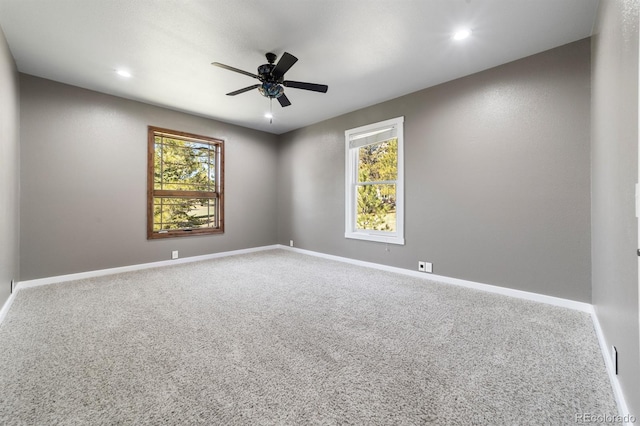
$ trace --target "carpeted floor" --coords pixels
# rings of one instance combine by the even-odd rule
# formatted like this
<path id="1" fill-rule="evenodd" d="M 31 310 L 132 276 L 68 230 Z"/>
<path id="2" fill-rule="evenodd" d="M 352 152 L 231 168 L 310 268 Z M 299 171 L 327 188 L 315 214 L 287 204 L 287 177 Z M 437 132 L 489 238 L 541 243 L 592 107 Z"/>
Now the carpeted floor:
<path id="1" fill-rule="evenodd" d="M 584 313 L 428 281 L 279 250 L 20 290 L 0 329 L 0 424 L 77 425 L 122 424 L 242 424 L 261 425 L 284 424 L 402 424 L 574 424 L 576 413 L 618 414 L 590 316 Z"/>

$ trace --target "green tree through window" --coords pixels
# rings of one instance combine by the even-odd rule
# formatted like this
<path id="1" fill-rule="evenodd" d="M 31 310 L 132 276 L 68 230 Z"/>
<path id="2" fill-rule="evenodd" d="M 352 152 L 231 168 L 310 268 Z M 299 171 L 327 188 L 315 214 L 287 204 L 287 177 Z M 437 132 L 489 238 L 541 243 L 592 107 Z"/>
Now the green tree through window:
<path id="1" fill-rule="evenodd" d="M 397 164 L 398 146 L 397 137 L 381 143 L 360 147 L 358 154 L 357 214 L 356 223 L 358 229 L 362 229 L 386 231 L 396 231 L 396 194 Z"/>

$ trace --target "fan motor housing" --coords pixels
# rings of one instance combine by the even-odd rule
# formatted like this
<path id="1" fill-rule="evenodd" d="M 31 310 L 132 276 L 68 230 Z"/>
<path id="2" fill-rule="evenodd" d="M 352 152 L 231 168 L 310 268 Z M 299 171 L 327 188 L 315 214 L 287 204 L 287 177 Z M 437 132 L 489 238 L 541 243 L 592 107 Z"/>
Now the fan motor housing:
<path id="1" fill-rule="evenodd" d="M 271 73 L 275 65 L 271 64 L 264 64 L 258 67 L 258 73 L 262 81 L 268 81 L 273 80 Z"/>

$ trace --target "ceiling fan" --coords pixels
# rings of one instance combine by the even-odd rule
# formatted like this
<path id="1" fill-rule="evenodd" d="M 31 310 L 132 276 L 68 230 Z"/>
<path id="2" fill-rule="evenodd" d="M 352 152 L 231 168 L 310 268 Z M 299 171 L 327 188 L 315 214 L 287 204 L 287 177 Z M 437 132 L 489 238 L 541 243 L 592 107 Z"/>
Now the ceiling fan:
<path id="1" fill-rule="evenodd" d="M 258 75 L 217 62 L 213 62 L 212 65 L 249 76 L 257 79 L 261 82 L 226 94 L 229 96 L 234 96 L 257 88 L 260 93 L 264 96 L 271 99 L 276 98 L 283 108 L 292 104 L 285 94 L 283 86 L 288 87 L 324 93 L 329 89 L 327 85 L 287 80 L 284 80 L 284 74 L 299 60 L 294 56 L 285 51 L 277 64 L 274 64 L 277 57 L 275 53 L 266 53 L 267 64 L 260 65 L 258 68 Z"/>

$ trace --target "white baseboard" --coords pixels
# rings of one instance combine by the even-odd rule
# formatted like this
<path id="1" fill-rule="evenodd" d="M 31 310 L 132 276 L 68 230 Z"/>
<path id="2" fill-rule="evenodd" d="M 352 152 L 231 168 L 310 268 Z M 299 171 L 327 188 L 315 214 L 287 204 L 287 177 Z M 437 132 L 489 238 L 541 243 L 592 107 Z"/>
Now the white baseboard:
<path id="1" fill-rule="evenodd" d="M 595 309 L 592 308 L 592 312 L 591 316 L 604 360 L 614 395 L 617 405 L 618 411 L 621 416 L 629 416 L 629 411 L 624 394 L 621 387 L 615 372 L 615 366 L 611 354 L 610 349 L 604 336 L 604 334 L 598 319 Z M 631 424 L 631 422 L 626 422 L 623 424 Z"/>
<path id="2" fill-rule="evenodd" d="M 439 275 L 416 271 L 369 262 L 316 252 L 288 246 L 280 245 L 279 248 L 300 253 L 314 256 L 382 270 L 401 274 L 436 282 L 455 285 L 464 287 L 523 299 L 571 309 L 589 313 L 593 312 L 592 304 L 581 302 L 545 295 L 502 287 Z"/>
<path id="3" fill-rule="evenodd" d="M 5 302 L 0 310 L 0 324 L 2 323 L 10 308 L 17 292 L 17 288 L 14 288 L 8 299 Z"/>
<path id="4" fill-rule="evenodd" d="M 139 270 L 187 263 L 275 249 L 282 249 L 309 255 L 387 271 L 442 283 L 455 285 L 478 290 L 564 307 L 589 313 L 593 313 L 593 308 L 591 304 L 545 295 L 486 284 L 439 275 L 426 273 L 338 256 L 277 244 L 271 245 L 210 254 L 127 266 L 42 278 L 18 282 L 14 290 L 13 296 L 21 289 L 51 284 L 109 275 Z M 1 312 L 6 312 L 8 308 L 6 303 Z"/>
<path id="5" fill-rule="evenodd" d="M 279 248 L 279 245 L 271 245 L 216 253 L 155 262 L 91 271 L 37 279 L 21 281 L 17 284 L 16 289 L 18 290 L 26 288 L 71 281 L 102 276 L 166 266 L 188 263 L 218 258 L 245 254 Z"/>
<path id="6" fill-rule="evenodd" d="M 592 304 L 545 295 L 502 287 L 444 276 L 426 273 L 338 256 L 278 244 L 272 245 L 217 253 L 156 262 L 57 276 L 24 281 L 18 283 L 0 311 L 0 325 L 10 308 L 17 293 L 21 289 L 88 278 L 103 276 L 139 270 L 186 263 L 277 249 L 281 249 L 308 255 L 401 274 L 445 284 L 449 284 L 557 306 L 590 313 L 610 380 L 620 415 L 624 416 L 629 414 L 624 394 L 616 377 L 613 364 L 603 332 Z"/>

